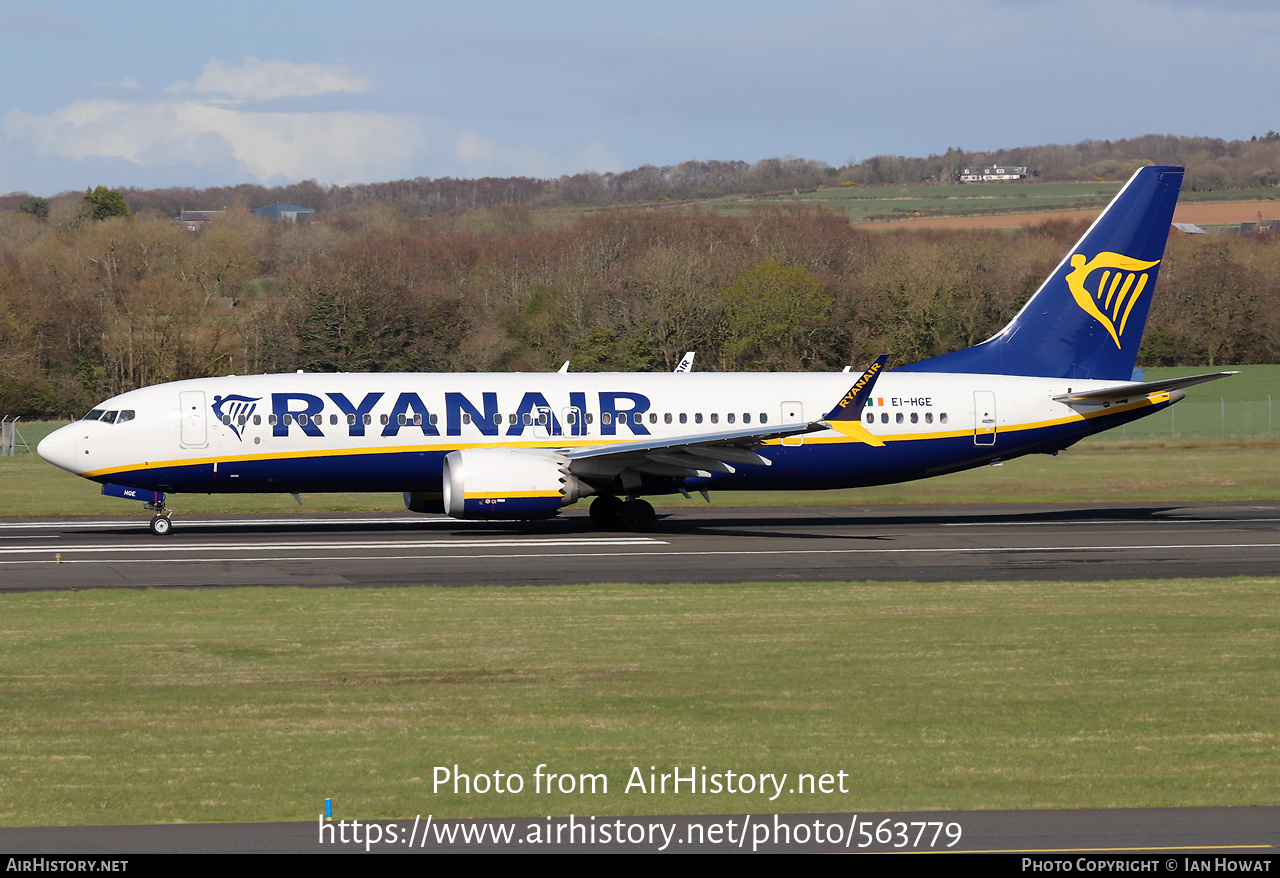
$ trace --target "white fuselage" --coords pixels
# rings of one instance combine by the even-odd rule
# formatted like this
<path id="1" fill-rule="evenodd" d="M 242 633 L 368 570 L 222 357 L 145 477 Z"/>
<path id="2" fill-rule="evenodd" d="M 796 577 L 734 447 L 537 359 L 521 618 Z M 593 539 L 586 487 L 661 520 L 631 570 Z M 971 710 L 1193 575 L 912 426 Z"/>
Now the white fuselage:
<path id="1" fill-rule="evenodd" d="M 101 404 L 95 412 L 133 412 L 129 420 L 82 420 L 51 434 L 39 448 L 42 456 L 65 469 L 93 480 L 171 492 L 439 491 L 443 456 L 454 450 L 477 448 L 576 450 L 651 439 L 689 439 L 733 429 L 821 420 L 859 375 L 844 373 L 297 374 L 214 377 L 128 391 Z M 1116 382 L 981 375 L 885 372 L 878 380 L 860 423 L 885 445 L 877 448 L 830 429 L 771 441 L 756 450 L 779 466 L 746 468 L 682 482 L 695 488 L 712 483 L 717 489 L 843 487 L 894 482 L 961 469 L 1034 451 L 1057 450 L 1090 433 L 1149 413 L 1169 402 L 1168 397 L 1117 406 L 1066 404 L 1052 397 Z"/>

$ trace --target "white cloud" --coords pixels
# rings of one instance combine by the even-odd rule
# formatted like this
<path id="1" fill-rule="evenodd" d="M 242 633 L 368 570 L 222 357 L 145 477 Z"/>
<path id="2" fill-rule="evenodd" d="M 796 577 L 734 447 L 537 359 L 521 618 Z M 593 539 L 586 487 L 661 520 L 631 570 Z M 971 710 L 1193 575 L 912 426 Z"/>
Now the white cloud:
<path id="1" fill-rule="evenodd" d="M 178 114 L 182 128 L 193 136 L 215 133 L 225 141 L 237 163 L 259 180 L 313 178 L 340 184 L 364 180 L 386 179 L 407 174 L 414 159 L 428 146 L 429 136 L 423 121 L 406 114 L 360 112 L 296 113 L 247 113 L 190 104 L 183 106 Z"/>
<path id="2" fill-rule="evenodd" d="M 280 60 L 262 61 L 255 57 L 249 57 L 239 66 L 228 66 L 219 59 L 210 60 L 194 83 L 177 82 L 167 88 L 167 92 L 215 96 L 238 102 L 260 101 L 284 98 L 302 98 L 335 93 L 362 93 L 370 90 L 370 82 L 339 65 L 316 63 L 296 63 Z"/>
<path id="3" fill-rule="evenodd" d="M 125 160 L 138 166 L 228 165 L 248 177 L 264 182 L 280 179 L 296 180 L 312 177 L 337 184 L 406 174 L 428 143 L 426 127 L 419 119 L 403 114 L 360 112 L 265 113 L 240 111 L 191 101 L 132 103 L 105 101 L 80 101 L 47 115 L 32 115 L 16 109 L 0 117 L 0 138 L 10 149 L 24 147 L 38 154 L 81 160 L 108 158 Z"/>
<path id="4" fill-rule="evenodd" d="M 249 56 L 239 67 L 227 67 L 218 59 L 211 60 L 193 85 L 193 91 L 198 94 L 227 94 L 238 100 L 264 100 L 288 97 L 306 97 L 335 93 L 362 93 L 371 90 L 368 79 L 356 75 L 340 65 L 313 63 L 300 64 L 277 60 L 264 62 Z"/>
<path id="5" fill-rule="evenodd" d="M 126 170 L 120 185 L 149 185 L 159 168 L 170 181 L 177 174 L 234 182 L 251 180 L 270 184 L 312 178 L 331 183 L 367 182 L 422 175 L 495 176 L 522 175 L 548 177 L 585 170 L 621 170 L 621 161 L 602 143 L 593 140 L 583 150 L 558 157 L 531 145 L 503 146 L 475 131 L 442 130 L 420 115 L 372 110 L 325 109 L 322 96 L 371 90 L 368 81 L 339 66 L 250 59 L 230 67 L 215 59 L 209 62 L 194 83 L 176 83 L 160 93 L 141 88 L 132 79 L 121 79 L 114 97 L 79 100 L 44 114 L 15 109 L 0 116 L 0 153 L 9 175 L 54 159 L 87 168 L 105 162 Z M 247 102 L 284 98 L 308 99 L 307 108 L 293 111 L 246 106 Z M 75 189 L 74 176 L 54 184 Z"/>
<path id="6" fill-rule="evenodd" d="M 165 90 L 171 97 L 124 100 L 79 100 L 45 115 L 13 110 L 0 117 L 0 144 L 11 159 L 22 153 L 84 161 L 107 159 L 123 160 L 141 168 L 193 165 L 263 182 L 315 178 L 335 184 L 409 174 L 413 161 L 427 149 L 429 138 L 425 121 L 407 114 L 352 111 L 259 112 L 234 107 L 235 103 L 288 97 L 303 98 L 333 93 L 368 91 L 369 82 L 339 66 L 245 59 L 242 65 L 229 66 L 214 58 L 194 83 L 176 83 Z M 137 84 L 126 78 L 119 85 L 136 90 Z"/>

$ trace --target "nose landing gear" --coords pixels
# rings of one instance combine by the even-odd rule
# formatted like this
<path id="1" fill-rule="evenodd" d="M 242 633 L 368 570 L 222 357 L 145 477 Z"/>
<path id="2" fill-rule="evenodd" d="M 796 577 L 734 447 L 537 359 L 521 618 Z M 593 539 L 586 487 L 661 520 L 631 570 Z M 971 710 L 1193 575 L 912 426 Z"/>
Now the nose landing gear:
<path id="1" fill-rule="evenodd" d="M 145 508 L 157 513 L 151 520 L 149 526 L 152 533 L 159 536 L 166 536 L 172 532 L 173 525 L 171 519 L 172 511 L 164 505 L 163 494 L 160 501 L 145 504 Z"/>
<path id="2" fill-rule="evenodd" d="M 144 509 L 156 513 L 150 522 L 150 529 L 153 534 L 164 536 L 172 532 L 173 525 L 171 520 L 172 512 L 165 504 L 166 495 L 161 492 L 107 483 L 102 488 L 103 495 L 144 502 Z"/>
<path id="3" fill-rule="evenodd" d="M 150 522 L 150 529 L 153 534 L 161 536 L 168 535 L 172 530 L 173 525 L 169 513 L 154 516 Z"/>

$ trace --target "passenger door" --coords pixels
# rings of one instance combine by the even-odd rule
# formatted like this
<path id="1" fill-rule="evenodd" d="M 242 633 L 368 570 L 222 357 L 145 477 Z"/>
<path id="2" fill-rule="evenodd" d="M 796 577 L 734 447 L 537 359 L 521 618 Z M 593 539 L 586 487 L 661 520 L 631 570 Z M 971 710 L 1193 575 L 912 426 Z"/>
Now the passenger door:
<path id="1" fill-rule="evenodd" d="M 202 448 L 208 445 L 208 428 L 205 404 L 205 395 L 203 391 L 181 391 L 180 396 L 180 406 L 181 426 L 180 441 L 183 448 Z"/>
<path id="2" fill-rule="evenodd" d="M 988 391 L 974 391 L 974 444 L 980 446 L 993 446 L 996 442 L 997 430 L 996 401 L 994 392 Z"/>

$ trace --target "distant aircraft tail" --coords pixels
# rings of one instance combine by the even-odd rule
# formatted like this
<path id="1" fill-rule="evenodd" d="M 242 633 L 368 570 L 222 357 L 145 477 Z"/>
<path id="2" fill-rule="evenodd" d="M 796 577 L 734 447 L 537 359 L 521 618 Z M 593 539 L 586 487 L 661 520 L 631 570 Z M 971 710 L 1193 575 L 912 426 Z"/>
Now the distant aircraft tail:
<path id="1" fill-rule="evenodd" d="M 972 347 L 900 367 L 896 371 L 975 373 L 1068 378 L 1130 380 L 1134 367 L 1183 176 L 1182 167 L 1148 167 L 1138 170 L 1013 320 L 992 338 Z"/>

